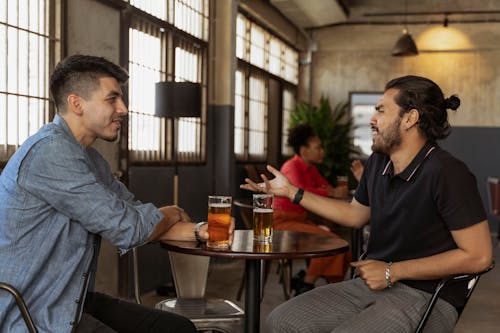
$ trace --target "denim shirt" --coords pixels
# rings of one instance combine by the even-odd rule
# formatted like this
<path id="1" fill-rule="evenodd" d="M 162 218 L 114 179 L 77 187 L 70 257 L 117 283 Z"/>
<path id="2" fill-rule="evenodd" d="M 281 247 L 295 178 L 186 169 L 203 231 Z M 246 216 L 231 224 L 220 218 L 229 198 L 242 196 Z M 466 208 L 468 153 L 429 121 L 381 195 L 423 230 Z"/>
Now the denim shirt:
<path id="1" fill-rule="evenodd" d="M 86 149 L 77 142 L 63 118 L 56 116 L 53 122 L 46 125 L 26 141 L 11 158 L 0 176 L 0 281 L 10 283 L 21 292 L 39 332 L 70 332 L 79 319 L 89 279 L 89 273 L 94 271 L 101 236 L 123 250 L 145 243 L 163 216 L 155 206 L 137 201 L 124 185 L 114 178 L 108 164 L 96 150 L 90 147 Z M 10 294 L 0 293 L 0 332 L 26 332 L 26 328 Z"/>

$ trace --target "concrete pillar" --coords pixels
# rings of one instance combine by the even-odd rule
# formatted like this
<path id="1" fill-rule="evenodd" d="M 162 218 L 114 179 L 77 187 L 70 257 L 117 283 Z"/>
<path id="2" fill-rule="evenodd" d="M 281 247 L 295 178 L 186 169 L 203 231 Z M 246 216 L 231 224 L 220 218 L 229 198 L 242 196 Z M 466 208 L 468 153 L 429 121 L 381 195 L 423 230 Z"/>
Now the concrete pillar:
<path id="1" fill-rule="evenodd" d="M 210 161 L 213 166 L 213 177 L 212 181 L 213 194 L 231 194 L 235 190 L 234 177 L 235 168 L 234 147 L 234 78 L 236 67 L 236 60 L 235 47 L 237 2 L 233 0 L 212 0 L 210 10 L 212 17 L 210 29 L 211 41 L 209 47 L 209 70 L 208 83 L 209 91 L 207 121 L 209 125 L 207 148 Z"/>

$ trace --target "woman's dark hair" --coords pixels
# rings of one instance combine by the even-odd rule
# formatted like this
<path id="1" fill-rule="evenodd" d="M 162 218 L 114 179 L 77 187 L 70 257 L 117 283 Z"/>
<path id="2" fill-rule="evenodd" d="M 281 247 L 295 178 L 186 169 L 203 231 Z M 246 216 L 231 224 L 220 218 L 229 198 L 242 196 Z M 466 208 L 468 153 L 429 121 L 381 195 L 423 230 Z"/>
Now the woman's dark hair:
<path id="1" fill-rule="evenodd" d="M 126 70 L 119 66 L 102 57 L 91 56 L 87 55 L 72 55 L 62 60 L 55 68 L 50 79 L 50 90 L 58 112 L 66 112 L 66 99 L 69 94 L 74 93 L 87 99 L 92 92 L 99 88 L 99 79 L 103 77 L 112 77 L 116 79 L 119 84 L 124 84 L 128 79 L 128 74 Z"/>
<path id="2" fill-rule="evenodd" d="M 395 97 L 395 101 L 400 107 L 400 116 L 412 109 L 416 109 L 419 113 L 419 118 L 418 125 L 421 130 L 428 140 L 433 141 L 446 138 L 451 132 L 451 127 L 448 121 L 447 109 L 456 110 L 460 105 L 460 99 L 455 95 L 445 99 L 441 88 L 434 82 L 426 78 L 417 76 L 410 75 L 393 79 L 387 83 L 385 90 L 392 89 L 400 90 Z"/>
<path id="3" fill-rule="evenodd" d="M 300 147 L 308 144 L 309 139 L 318 136 L 314 132 L 311 126 L 307 124 L 301 124 L 289 130 L 288 138 L 287 142 L 293 149 L 296 154 L 300 154 Z"/>

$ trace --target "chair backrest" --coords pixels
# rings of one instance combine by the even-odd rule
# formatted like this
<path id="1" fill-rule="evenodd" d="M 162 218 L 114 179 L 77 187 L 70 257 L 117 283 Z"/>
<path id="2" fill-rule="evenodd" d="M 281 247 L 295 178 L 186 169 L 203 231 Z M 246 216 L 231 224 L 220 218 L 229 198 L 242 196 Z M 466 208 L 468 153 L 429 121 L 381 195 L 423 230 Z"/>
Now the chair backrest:
<path id="1" fill-rule="evenodd" d="M 6 283 L 0 282 L 0 289 L 9 292 L 14 298 L 16 302 L 17 306 L 30 333 L 36 333 L 37 331 L 27 307 L 20 293 L 16 288 L 11 285 Z"/>
<path id="2" fill-rule="evenodd" d="M 433 294 L 427 305 L 427 307 L 416 329 L 415 333 L 421 333 L 423 330 L 426 323 L 429 318 L 434 306 L 437 301 L 442 290 L 449 285 L 462 281 L 468 281 L 466 294 L 464 296 L 464 302 L 462 306 L 457 308 L 458 316 L 459 318 L 462 313 L 478 282 L 481 276 L 491 270 L 495 267 L 494 261 L 487 269 L 483 271 L 478 273 L 453 275 L 445 278 L 438 284 Z"/>
<path id="3" fill-rule="evenodd" d="M 488 206 L 489 204 L 489 213 L 499 218 L 500 218 L 500 179 L 498 178 L 492 177 L 488 177 L 487 180 Z"/>

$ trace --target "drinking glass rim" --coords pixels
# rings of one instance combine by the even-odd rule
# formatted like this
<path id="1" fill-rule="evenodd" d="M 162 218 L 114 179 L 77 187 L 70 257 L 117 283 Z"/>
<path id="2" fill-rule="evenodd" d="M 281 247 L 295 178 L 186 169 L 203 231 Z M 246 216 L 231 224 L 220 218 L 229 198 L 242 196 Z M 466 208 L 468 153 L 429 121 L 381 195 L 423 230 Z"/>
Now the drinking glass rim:
<path id="1" fill-rule="evenodd" d="M 232 196 L 216 195 L 209 195 L 208 198 L 211 199 L 209 198 L 225 199 L 225 200 L 230 199 L 232 200 Z"/>

